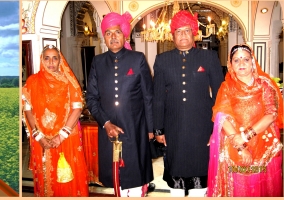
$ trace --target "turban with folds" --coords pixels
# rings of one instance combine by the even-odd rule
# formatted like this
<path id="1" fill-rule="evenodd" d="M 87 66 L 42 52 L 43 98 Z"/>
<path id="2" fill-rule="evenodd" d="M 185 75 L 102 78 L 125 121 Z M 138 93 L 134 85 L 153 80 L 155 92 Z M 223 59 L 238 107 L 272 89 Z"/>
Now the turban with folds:
<path id="1" fill-rule="evenodd" d="M 130 34 L 131 27 L 130 22 L 132 19 L 132 17 L 130 13 L 126 11 L 125 13 L 121 15 L 117 13 L 113 12 L 110 13 L 106 15 L 103 19 L 101 23 L 101 29 L 103 36 L 105 33 L 106 29 L 110 27 L 119 25 L 124 36 L 125 36 L 127 39 Z M 125 48 L 130 49 L 131 49 L 130 44 L 126 41 L 124 45 Z"/>
<path id="2" fill-rule="evenodd" d="M 193 35 L 197 35 L 198 31 L 198 19 L 197 14 L 196 12 L 193 16 L 189 11 L 183 10 L 180 11 L 174 15 L 171 21 L 171 23 L 170 25 L 172 34 L 174 34 L 174 31 L 179 28 L 185 26 L 189 25 L 191 27 Z"/>

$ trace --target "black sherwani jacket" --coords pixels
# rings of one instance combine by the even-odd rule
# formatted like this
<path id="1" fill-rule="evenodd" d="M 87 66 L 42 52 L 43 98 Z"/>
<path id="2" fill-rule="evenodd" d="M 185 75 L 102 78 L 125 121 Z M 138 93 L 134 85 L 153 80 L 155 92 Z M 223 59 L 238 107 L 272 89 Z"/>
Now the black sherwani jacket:
<path id="1" fill-rule="evenodd" d="M 120 168 L 120 182 L 122 189 L 131 188 L 141 186 L 153 180 L 153 175 L 151 155 L 149 144 L 149 138 L 148 133 L 153 131 L 152 112 L 152 105 L 153 85 L 149 67 L 146 61 L 144 54 L 140 52 L 131 51 L 124 48 L 116 53 L 108 51 L 93 58 L 87 89 L 86 100 L 88 108 L 93 116 L 99 124 L 99 179 L 105 187 L 113 187 L 112 171 L 113 147 L 103 127 L 104 123 L 109 120 L 114 124 L 120 127 L 124 130 L 124 134 L 120 134 L 119 138 L 122 143 L 122 156 L 126 167 Z"/>
<path id="2" fill-rule="evenodd" d="M 167 144 L 165 167 L 171 176 L 183 177 L 185 178 L 197 176 L 206 176 L 208 171 L 209 149 L 207 146 L 212 130 L 213 124 L 211 120 L 212 114 L 212 110 L 217 92 L 223 79 L 222 69 L 219 60 L 215 51 L 192 48 L 184 55 L 177 49 L 175 49 L 156 56 L 154 67 L 154 86 L 153 113 L 154 129 L 164 129 L 165 137 Z M 210 86 L 212 91 L 212 99 L 210 96 Z"/>

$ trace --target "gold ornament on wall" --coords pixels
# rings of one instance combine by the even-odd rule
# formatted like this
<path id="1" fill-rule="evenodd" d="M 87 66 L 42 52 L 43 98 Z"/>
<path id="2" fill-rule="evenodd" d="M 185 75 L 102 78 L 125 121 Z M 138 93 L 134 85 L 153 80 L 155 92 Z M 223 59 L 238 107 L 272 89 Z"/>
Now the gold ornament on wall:
<path id="1" fill-rule="evenodd" d="M 22 10 L 21 15 L 22 15 L 21 19 L 22 30 L 22 34 L 29 33 L 35 33 L 35 18 L 38 6 L 39 6 L 40 0 L 35 0 L 37 1 L 26 1 L 22 3 Z"/>
<path id="2" fill-rule="evenodd" d="M 230 2 L 232 6 L 237 7 L 239 7 L 242 3 L 242 1 L 240 0 L 231 0 Z"/>
<path id="3" fill-rule="evenodd" d="M 134 12 L 138 10 L 139 6 L 138 2 L 134 1 L 132 1 L 130 2 L 128 8 L 129 6 L 129 10 Z"/>

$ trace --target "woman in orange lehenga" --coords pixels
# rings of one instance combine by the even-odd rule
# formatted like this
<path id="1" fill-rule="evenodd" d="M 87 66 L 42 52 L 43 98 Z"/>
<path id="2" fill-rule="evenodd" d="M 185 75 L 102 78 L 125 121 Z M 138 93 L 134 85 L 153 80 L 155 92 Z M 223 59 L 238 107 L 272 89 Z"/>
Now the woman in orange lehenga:
<path id="1" fill-rule="evenodd" d="M 269 196 L 283 196 L 282 167 L 282 144 L 280 140 L 279 128 L 283 128 L 283 100 L 279 89 L 275 83 L 267 74 L 262 71 L 255 58 L 251 48 L 247 45 L 236 45 L 231 49 L 227 65 L 228 71 L 226 77 L 219 90 L 213 112 L 214 129 L 210 141 L 210 157 L 208 177 L 208 187 L 207 196 L 239 196 L 246 197 Z"/>
<path id="2" fill-rule="evenodd" d="M 34 186 L 34 190 L 35 196 L 88 196 L 87 170 L 82 147 L 81 132 L 78 121 L 82 108 L 82 98 L 81 89 L 74 75 L 70 69 L 65 59 L 58 49 L 54 46 L 48 45 L 43 50 L 40 61 L 40 71 L 36 74 L 30 76 L 23 88 L 23 94 L 24 116 L 30 133 L 32 133 L 30 140 L 30 168 L 33 172 Z"/>

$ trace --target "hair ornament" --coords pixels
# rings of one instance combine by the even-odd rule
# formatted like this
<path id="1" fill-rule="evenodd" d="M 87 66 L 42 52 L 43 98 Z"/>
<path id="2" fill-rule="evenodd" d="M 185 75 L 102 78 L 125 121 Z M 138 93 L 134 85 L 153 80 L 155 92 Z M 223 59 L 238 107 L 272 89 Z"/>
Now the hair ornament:
<path id="1" fill-rule="evenodd" d="M 243 51 L 241 50 L 244 50 L 250 53 L 251 55 L 251 51 L 247 48 L 243 47 L 238 47 L 232 51 L 231 55 L 233 55 L 236 51 L 241 52 Z"/>

